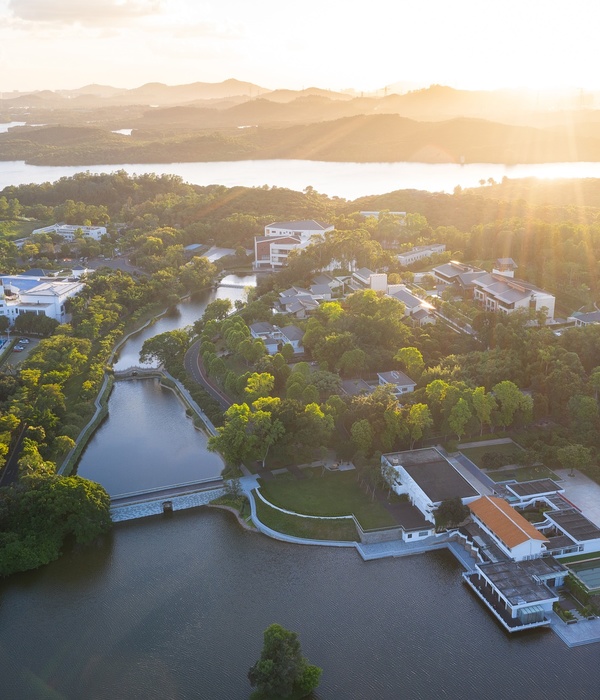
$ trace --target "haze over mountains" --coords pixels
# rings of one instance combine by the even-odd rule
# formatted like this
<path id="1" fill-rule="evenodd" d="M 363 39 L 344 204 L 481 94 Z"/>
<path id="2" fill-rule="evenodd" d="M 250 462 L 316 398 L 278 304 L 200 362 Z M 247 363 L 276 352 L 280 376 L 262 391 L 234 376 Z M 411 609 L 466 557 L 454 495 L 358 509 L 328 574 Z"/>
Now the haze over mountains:
<path id="1" fill-rule="evenodd" d="M 468 91 L 437 85 L 401 94 L 388 87 L 370 95 L 357 95 L 353 91 L 335 92 L 313 87 L 302 90 L 272 89 L 233 79 L 217 83 L 197 83 L 171 86 L 153 82 L 130 90 L 93 84 L 74 90 L 3 94 L 0 103 L 0 121 L 26 123 L 0 135 L 0 160 L 25 159 L 32 163 L 69 164 L 206 160 L 230 160 L 254 158 L 300 158 L 320 160 L 531 163 L 571 160 L 600 160 L 600 96 L 576 91 L 532 92 L 522 90 Z M 123 129 L 133 129 L 132 136 L 111 133 Z"/>

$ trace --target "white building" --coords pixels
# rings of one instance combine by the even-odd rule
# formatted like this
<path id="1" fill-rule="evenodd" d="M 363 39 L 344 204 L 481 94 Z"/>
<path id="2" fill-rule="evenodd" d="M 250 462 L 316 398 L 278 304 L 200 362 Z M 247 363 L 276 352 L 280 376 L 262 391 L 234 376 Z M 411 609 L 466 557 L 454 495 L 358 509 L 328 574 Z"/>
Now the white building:
<path id="1" fill-rule="evenodd" d="M 375 291 L 387 292 L 388 286 L 386 273 L 375 273 L 367 268 L 361 268 L 352 272 L 352 280 L 355 284 L 354 288 L 357 290 L 364 289 L 371 289 Z"/>
<path id="2" fill-rule="evenodd" d="M 398 397 L 403 394 L 413 392 L 417 383 L 415 382 L 403 372 L 398 370 L 383 372 L 377 374 L 380 386 L 392 386 L 394 391 L 394 395 Z"/>
<path id="3" fill-rule="evenodd" d="M 21 314 L 28 312 L 50 317 L 62 323 L 68 320 L 65 305 L 66 300 L 80 292 L 85 284 L 76 279 L 59 279 L 18 275 L 14 276 L 5 276 L 1 278 L 2 285 L 0 289 L 0 315 L 8 317 L 11 323 Z"/>
<path id="4" fill-rule="evenodd" d="M 72 242 L 75 238 L 78 230 L 86 237 L 92 238 L 97 241 L 103 236 L 107 234 L 107 227 L 97 226 L 88 226 L 70 225 L 62 223 L 57 223 L 49 226 L 34 230 L 31 234 L 56 233 L 63 237 L 68 242 Z"/>
<path id="5" fill-rule="evenodd" d="M 540 557 L 546 549 L 548 538 L 539 531 L 503 499 L 491 496 L 485 496 L 469 504 L 473 519 L 477 524 L 493 541 L 503 553 L 511 559 L 517 561 Z"/>
<path id="6" fill-rule="evenodd" d="M 435 447 L 381 455 L 384 477 L 389 479 L 390 466 L 394 475 L 391 486 L 397 494 L 406 494 L 411 502 L 422 513 L 426 520 L 433 524 L 435 523 L 435 511 L 443 501 L 458 498 L 466 505 L 480 498 L 480 494 L 453 466 Z"/>
<path id="7" fill-rule="evenodd" d="M 422 326 L 436 321 L 434 314 L 435 308 L 432 304 L 414 295 L 405 285 L 400 284 L 388 285 L 388 295 L 398 300 L 404 304 L 406 317 L 410 317 L 414 325 Z"/>
<path id="8" fill-rule="evenodd" d="M 430 258 L 432 255 L 441 253 L 446 250 L 445 244 L 430 244 L 432 245 L 417 246 L 408 251 L 397 255 L 399 263 L 404 266 L 407 266 L 424 259 Z"/>
<path id="9" fill-rule="evenodd" d="M 555 296 L 525 281 L 513 279 L 502 274 L 492 273 L 480 276 L 473 280 L 474 289 L 473 294 L 474 300 L 484 307 L 486 311 L 497 311 L 508 314 L 518 309 L 524 309 L 535 312 L 545 309 L 548 319 L 553 319 L 555 307 Z"/>
<path id="10" fill-rule="evenodd" d="M 255 269 L 279 269 L 286 265 L 290 252 L 308 246 L 316 237 L 334 230 L 334 226 L 311 220 L 300 220 L 302 221 L 274 222 L 265 227 L 264 236 L 256 237 L 254 248 L 255 259 L 254 264 Z"/>

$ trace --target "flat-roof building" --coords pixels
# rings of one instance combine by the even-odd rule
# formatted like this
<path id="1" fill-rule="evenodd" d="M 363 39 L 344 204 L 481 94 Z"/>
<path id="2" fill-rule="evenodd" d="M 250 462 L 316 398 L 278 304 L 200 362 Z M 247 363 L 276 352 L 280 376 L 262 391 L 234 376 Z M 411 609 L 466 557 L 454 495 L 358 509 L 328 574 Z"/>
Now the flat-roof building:
<path id="1" fill-rule="evenodd" d="M 397 494 L 406 494 L 413 505 L 417 507 L 429 522 L 435 523 L 435 511 L 443 501 L 458 498 L 465 505 L 480 497 L 479 493 L 454 467 L 436 448 L 424 448 L 422 449 L 386 454 L 381 457 L 385 477 L 390 478 L 389 467 L 393 468 L 393 483 L 390 484 Z"/>

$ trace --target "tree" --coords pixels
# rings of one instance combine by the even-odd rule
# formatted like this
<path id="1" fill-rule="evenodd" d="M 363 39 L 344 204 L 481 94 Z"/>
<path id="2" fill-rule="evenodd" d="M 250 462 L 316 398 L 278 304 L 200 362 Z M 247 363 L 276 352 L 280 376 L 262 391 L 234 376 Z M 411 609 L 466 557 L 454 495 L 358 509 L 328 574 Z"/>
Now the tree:
<path id="1" fill-rule="evenodd" d="M 139 357 L 141 363 L 147 363 L 155 360 L 168 367 L 170 363 L 182 358 L 188 347 L 189 343 L 189 337 L 188 332 L 182 329 L 172 330 L 157 335 L 144 341 Z"/>
<path id="2" fill-rule="evenodd" d="M 459 398 L 456 404 L 452 408 L 449 415 L 448 422 L 451 429 L 457 436 L 459 441 L 461 439 L 465 431 L 468 422 L 472 416 L 468 402 L 463 398 Z"/>
<path id="3" fill-rule="evenodd" d="M 495 385 L 492 389 L 494 395 L 499 405 L 499 423 L 505 428 L 509 426 L 512 422 L 516 412 L 521 406 L 523 402 L 523 394 L 513 382 L 506 380 Z"/>
<path id="4" fill-rule="evenodd" d="M 400 363 L 404 368 L 409 376 L 416 382 L 418 382 L 423 372 L 424 366 L 423 356 L 417 348 L 413 347 L 403 347 L 394 355 L 394 360 Z"/>
<path id="5" fill-rule="evenodd" d="M 564 469 L 570 468 L 569 476 L 574 476 L 574 470 L 584 470 L 591 466 L 592 458 L 590 449 L 580 444 L 574 444 L 557 449 L 557 456 Z"/>
<path id="6" fill-rule="evenodd" d="M 366 455 L 370 453 L 373 441 L 373 432 L 369 422 L 366 418 L 361 420 L 357 421 L 351 426 L 351 432 L 352 440 L 358 450 L 359 450 Z"/>
<path id="7" fill-rule="evenodd" d="M 290 697 L 294 693 L 303 693 L 302 697 L 308 696 L 318 685 L 323 669 L 310 665 L 302 655 L 300 644 L 297 634 L 288 630 L 277 624 L 272 624 L 264 631 L 264 643 L 260 658 L 248 671 L 248 676 L 251 686 L 258 688 L 253 697 L 268 700 L 283 700 Z"/>
<path id="8" fill-rule="evenodd" d="M 248 378 L 245 390 L 246 397 L 248 401 L 252 402 L 259 398 L 269 396 L 274 386 L 274 376 L 268 373 L 257 373 L 255 372 Z"/>
<path id="9" fill-rule="evenodd" d="M 477 387 L 472 393 L 471 398 L 476 417 L 480 422 L 480 435 L 482 435 L 484 424 L 491 425 L 491 419 L 492 413 L 497 407 L 497 405 L 493 394 L 485 392 L 485 387 Z"/>
<path id="10" fill-rule="evenodd" d="M 428 407 L 426 404 L 415 404 L 410 407 L 406 420 L 411 442 L 411 450 L 413 448 L 415 441 L 421 439 L 425 431 L 434 424 Z"/>
<path id="11" fill-rule="evenodd" d="M 232 308 L 231 300 L 227 299 L 216 299 L 209 303 L 206 307 L 202 317 L 202 321 L 206 322 L 210 320 L 222 320 L 228 315 Z"/>
<path id="12" fill-rule="evenodd" d="M 470 512 L 468 507 L 464 505 L 459 497 L 455 497 L 441 502 L 440 506 L 435 511 L 435 517 L 436 529 L 449 528 L 457 527 L 461 523 L 469 516 Z"/>

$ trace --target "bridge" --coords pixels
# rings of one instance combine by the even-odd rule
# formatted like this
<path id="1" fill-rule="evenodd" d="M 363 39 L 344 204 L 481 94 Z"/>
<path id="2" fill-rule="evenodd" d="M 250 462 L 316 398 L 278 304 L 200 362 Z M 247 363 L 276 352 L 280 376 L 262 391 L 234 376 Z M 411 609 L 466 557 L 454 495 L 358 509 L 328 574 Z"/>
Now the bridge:
<path id="1" fill-rule="evenodd" d="M 122 380 L 138 378 L 157 377 L 163 376 L 163 371 L 161 366 L 157 367 L 152 367 L 131 366 L 127 368 L 119 370 L 114 370 L 114 376 L 115 380 Z"/>
<path id="2" fill-rule="evenodd" d="M 136 519 L 175 510 L 181 510 L 205 505 L 225 492 L 223 479 L 219 477 L 211 477 L 202 480 L 149 489 L 112 496 L 110 509 L 112 522 Z"/>

